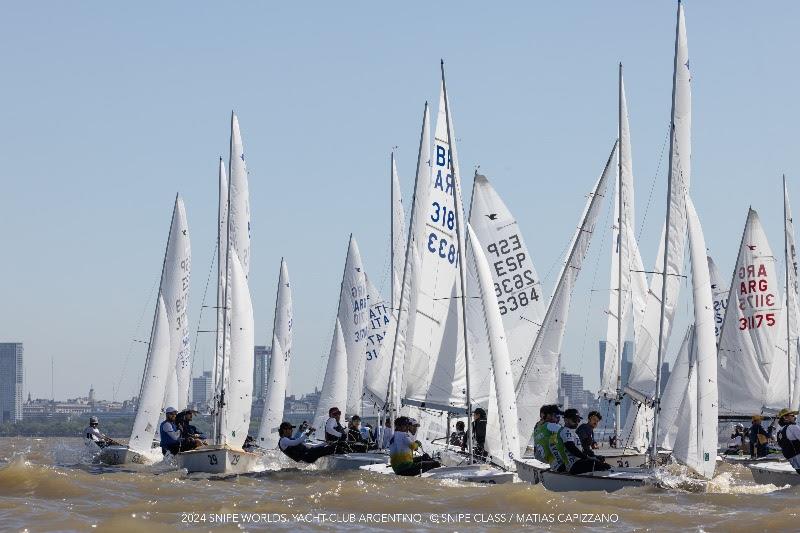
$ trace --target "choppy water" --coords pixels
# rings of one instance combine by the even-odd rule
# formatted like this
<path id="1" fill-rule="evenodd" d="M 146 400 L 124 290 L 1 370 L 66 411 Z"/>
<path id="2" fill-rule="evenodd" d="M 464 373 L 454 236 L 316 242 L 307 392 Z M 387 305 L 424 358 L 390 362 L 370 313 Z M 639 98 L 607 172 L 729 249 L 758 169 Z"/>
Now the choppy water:
<path id="1" fill-rule="evenodd" d="M 755 486 L 747 468 L 724 465 L 705 493 L 677 473 L 669 481 L 680 488 L 667 491 L 655 488 L 628 489 L 615 493 L 550 493 L 542 487 L 525 484 L 487 486 L 378 475 L 360 471 L 335 473 L 284 468 L 281 461 L 272 461 L 262 473 L 216 480 L 202 475 L 188 475 L 167 465 L 127 469 L 98 466 L 87 460 L 81 439 L 0 439 L 0 530 L 67 531 L 79 530 L 158 531 L 171 529 L 214 530 L 287 530 L 350 531 L 355 530 L 484 531 L 503 519 L 509 523 L 498 526 L 509 530 L 520 530 L 520 519 L 535 529 L 632 531 L 637 530 L 733 531 L 798 530 L 800 489 Z M 578 523 L 604 518 L 590 515 L 605 515 L 606 523 Z M 587 515 L 566 523 L 576 512 Z M 462 523 L 441 524 L 448 518 Z"/>

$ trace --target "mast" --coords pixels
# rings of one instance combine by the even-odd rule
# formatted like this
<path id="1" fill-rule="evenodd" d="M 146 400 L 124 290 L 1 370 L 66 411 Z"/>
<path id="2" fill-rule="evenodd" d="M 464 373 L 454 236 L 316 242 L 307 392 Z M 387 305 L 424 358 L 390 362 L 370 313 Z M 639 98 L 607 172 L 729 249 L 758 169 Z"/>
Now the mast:
<path id="1" fill-rule="evenodd" d="M 394 294 L 394 286 L 395 282 L 394 277 L 394 249 L 395 241 L 394 198 L 394 150 L 392 150 L 390 157 L 390 208 L 389 212 L 390 216 L 390 294 L 390 308 L 395 309 Z"/>
<path id="2" fill-rule="evenodd" d="M 667 188 L 667 204 L 664 239 L 664 253 L 662 271 L 661 307 L 660 312 L 655 391 L 653 402 L 654 413 L 653 436 L 650 453 L 653 464 L 657 462 L 657 441 L 660 404 L 661 368 L 663 361 L 663 341 L 665 317 L 665 304 L 667 284 L 667 276 L 670 224 L 670 201 L 672 196 L 673 166 L 675 135 L 675 100 L 677 79 L 681 2 L 678 0 L 676 23 L 674 61 L 672 96 L 670 132 L 670 149 L 668 165 Z"/>
<path id="3" fill-rule="evenodd" d="M 220 394 L 217 401 L 216 424 L 216 433 L 214 436 L 215 444 L 222 445 L 221 423 L 225 404 L 225 362 L 227 354 L 226 351 L 226 339 L 229 307 L 228 304 L 228 294 L 230 283 L 229 275 L 230 269 L 229 261 L 230 257 L 230 246 L 231 242 L 230 235 L 231 201 L 231 187 L 232 181 L 231 172 L 232 158 L 229 156 L 228 184 L 226 224 L 225 276 L 226 282 L 223 291 L 223 314 L 222 351 L 220 381 Z M 233 122 L 235 115 L 232 111 L 231 120 L 231 156 L 233 145 Z"/>
<path id="4" fill-rule="evenodd" d="M 456 225 L 456 232 L 458 243 L 458 259 L 461 293 L 461 308 L 463 317 L 463 336 L 465 360 L 466 398 L 467 415 L 469 427 L 467 434 L 470 462 L 473 462 L 472 429 L 472 412 L 470 386 L 469 358 L 469 348 L 467 326 L 467 314 L 466 301 L 467 297 L 466 286 L 466 272 L 464 268 L 464 247 L 466 243 L 464 237 L 461 218 L 463 206 L 461 200 L 461 190 L 459 181 L 453 161 L 453 140 L 451 136 L 451 129 L 449 103 L 446 86 L 443 59 L 440 63 L 442 86 L 444 96 L 448 143 L 448 165 L 453 176 L 454 190 L 454 198 Z"/>
<path id="5" fill-rule="evenodd" d="M 396 374 L 395 369 L 397 342 L 397 338 L 400 328 L 402 303 L 406 296 L 406 284 L 408 273 L 409 254 L 411 254 L 416 211 L 416 196 L 420 174 L 419 172 L 426 125 L 426 118 L 428 115 L 428 102 L 426 101 L 424 105 L 422 124 L 421 128 L 416 171 L 414 187 L 412 193 L 411 210 L 411 214 L 405 252 L 405 260 L 401 284 L 400 305 L 398 309 L 392 353 L 389 373 L 390 379 L 387 389 L 386 398 L 384 405 L 384 410 L 388 412 L 393 407 L 399 410 L 399 405 L 397 406 L 390 406 L 390 394 L 393 387 L 395 391 L 398 384 L 394 382 Z M 392 428 L 394 423 L 392 419 Z"/>
<path id="6" fill-rule="evenodd" d="M 213 371 L 215 397 L 220 391 L 222 382 L 217 372 L 217 361 L 221 360 L 220 347 L 220 341 L 219 318 L 221 312 L 224 315 L 222 296 L 219 286 L 222 278 L 222 266 L 219 261 L 222 229 L 220 222 L 222 211 L 221 202 L 218 201 L 217 234 L 217 261 L 218 265 L 217 282 L 217 296 L 216 315 L 217 323 L 215 339 L 215 353 Z M 224 164 L 223 159 L 220 155 L 218 169 L 218 194 L 222 193 L 221 175 L 224 170 Z M 212 436 L 216 436 L 217 432 L 217 418 L 215 415 L 212 419 Z M 212 409 L 216 413 L 218 398 L 216 398 L 217 401 Z M 226 231 L 228 221 L 226 217 Z M 223 320 L 223 336 L 224 334 L 224 322 Z M 228 189 L 228 201 L 229 199 L 229 187 Z M 227 203 L 229 208 L 229 200 Z"/>
<path id="7" fill-rule="evenodd" d="M 158 299 L 161 295 L 164 274 L 165 272 L 167 255 L 170 243 L 177 205 L 177 201 L 180 193 L 176 193 L 176 197 L 173 209 L 167 242 L 165 246 L 164 258 L 162 264 L 162 268 L 158 290 L 156 294 L 156 303 L 148 345 L 147 356 L 140 385 L 139 394 L 137 398 L 137 411 L 138 409 L 138 403 L 141 398 L 151 354 L 151 347 L 153 343 L 153 337 L 158 311 Z M 51 381 L 52 383 L 53 368 L 52 359 L 51 362 Z M 174 370 L 174 366 L 171 370 Z"/>
<path id="8" fill-rule="evenodd" d="M 619 66 L 618 95 L 618 140 L 620 144 L 618 154 L 617 184 L 618 208 L 618 236 L 617 251 L 618 257 L 617 326 L 617 392 L 615 400 L 615 423 L 614 432 L 615 441 L 619 446 L 622 390 L 621 378 L 624 342 L 622 338 L 622 253 L 623 226 L 623 214 L 622 161 L 622 97 L 622 75 L 623 67 L 620 61 Z"/>
<path id="9" fill-rule="evenodd" d="M 788 230 L 787 223 L 788 219 L 787 204 L 787 196 L 786 178 L 784 173 L 783 178 L 784 200 L 784 239 L 785 261 L 785 276 L 786 298 L 786 324 L 787 370 L 788 392 L 789 404 L 792 404 L 792 383 L 791 360 L 791 344 L 789 291 L 794 289 L 789 286 L 789 270 L 790 252 L 788 246 Z"/>

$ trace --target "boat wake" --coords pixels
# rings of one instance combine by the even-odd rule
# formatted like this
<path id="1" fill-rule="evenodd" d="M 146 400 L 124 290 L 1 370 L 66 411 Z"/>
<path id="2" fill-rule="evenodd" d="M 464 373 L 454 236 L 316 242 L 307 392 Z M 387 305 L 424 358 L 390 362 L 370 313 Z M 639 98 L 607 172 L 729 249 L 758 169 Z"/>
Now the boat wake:
<path id="1" fill-rule="evenodd" d="M 685 466 L 677 464 L 669 464 L 656 470 L 657 483 L 664 488 L 694 493 L 721 494 L 766 494 L 786 488 L 768 484 L 758 484 L 738 479 L 730 472 L 722 472 L 716 475 L 710 480 L 700 478 Z"/>

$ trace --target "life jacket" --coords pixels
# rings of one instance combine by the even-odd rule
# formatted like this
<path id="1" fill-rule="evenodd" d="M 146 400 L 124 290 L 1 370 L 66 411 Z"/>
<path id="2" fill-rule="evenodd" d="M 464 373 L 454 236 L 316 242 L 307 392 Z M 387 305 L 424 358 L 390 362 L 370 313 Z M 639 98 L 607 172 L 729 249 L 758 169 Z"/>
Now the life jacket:
<path id="1" fill-rule="evenodd" d="M 551 464 L 555 458 L 550 446 L 553 438 L 557 436 L 557 433 L 550 430 L 547 422 L 540 422 L 536 427 L 534 431 L 534 452 L 536 459 Z"/>
<path id="2" fill-rule="evenodd" d="M 800 440 L 790 439 L 786 436 L 786 432 L 789 427 L 797 424 L 788 424 L 779 431 L 777 435 L 777 441 L 786 459 L 790 459 L 800 454 Z"/>
<path id="3" fill-rule="evenodd" d="M 340 440 L 340 437 L 334 435 L 325 431 L 325 438 L 326 442 L 336 442 Z M 334 429 L 339 432 L 346 436 L 347 432 L 338 422 Z M 326 425 L 327 428 L 327 422 Z"/>

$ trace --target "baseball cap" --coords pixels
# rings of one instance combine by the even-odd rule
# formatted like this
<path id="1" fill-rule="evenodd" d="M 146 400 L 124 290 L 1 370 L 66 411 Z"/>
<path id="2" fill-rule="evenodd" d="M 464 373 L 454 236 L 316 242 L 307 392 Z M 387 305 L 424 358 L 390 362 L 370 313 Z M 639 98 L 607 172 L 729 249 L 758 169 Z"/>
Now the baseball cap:
<path id="1" fill-rule="evenodd" d="M 165 410 L 165 414 L 170 414 L 179 412 L 173 407 L 167 407 Z"/>

